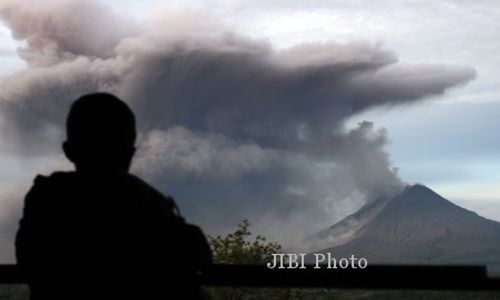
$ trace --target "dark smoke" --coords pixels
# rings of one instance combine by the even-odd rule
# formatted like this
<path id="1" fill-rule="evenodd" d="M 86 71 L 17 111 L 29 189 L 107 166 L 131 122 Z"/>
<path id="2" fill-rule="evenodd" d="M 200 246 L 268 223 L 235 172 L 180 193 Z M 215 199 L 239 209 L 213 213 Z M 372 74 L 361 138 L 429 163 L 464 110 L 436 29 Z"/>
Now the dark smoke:
<path id="1" fill-rule="evenodd" d="M 0 111 L 4 120 L 5 137 L 16 138 L 17 151 L 26 155 L 53 155 L 63 139 L 63 122 L 71 101 L 81 94 L 96 91 L 110 91 L 128 101 L 137 113 L 141 136 L 134 171 L 146 177 L 159 188 L 174 194 L 188 219 L 201 224 L 210 233 L 225 231 L 246 217 L 261 231 L 287 245 L 297 245 L 302 235 L 329 225 L 364 202 L 398 190 L 404 185 L 394 169 L 384 148 L 387 142 L 386 131 L 373 129 L 373 124 L 365 122 L 353 129 L 345 129 L 342 124 L 348 117 L 374 106 L 407 104 L 444 93 L 447 89 L 468 82 L 476 76 L 472 68 L 434 65 L 409 65 L 398 63 L 396 55 L 377 44 L 363 43 L 338 44 L 334 42 L 305 44 L 278 51 L 267 42 L 248 38 L 228 30 L 206 15 L 186 12 L 168 12 L 148 25 L 130 24 L 126 18 L 114 15 L 96 1 L 6 1 L 1 7 L 0 14 L 5 24 L 11 28 L 14 38 L 25 41 L 27 46 L 19 50 L 19 56 L 28 62 L 29 68 L 0 80 Z"/>

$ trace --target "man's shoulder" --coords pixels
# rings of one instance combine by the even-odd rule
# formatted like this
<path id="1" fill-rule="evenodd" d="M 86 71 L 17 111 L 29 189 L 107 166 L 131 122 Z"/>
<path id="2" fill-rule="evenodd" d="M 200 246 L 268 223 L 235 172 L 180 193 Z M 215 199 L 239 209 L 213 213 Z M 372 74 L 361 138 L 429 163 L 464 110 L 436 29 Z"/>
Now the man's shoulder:
<path id="1" fill-rule="evenodd" d="M 127 185 L 140 191 L 142 195 L 144 198 L 151 199 L 155 199 L 159 201 L 168 200 L 169 200 L 170 196 L 167 196 L 159 191 L 151 185 L 135 175 L 131 174 L 127 174 L 126 179 L 127 181 Z"/>
<path id="2" fill-rule="evenodd" d="M 70 172 L 56 171 L 58 172 L 54 172 L 49 175 L 43 175 L 39 174 L 34 178 L 33 187 L 34 188 L 47 188 L 54 185 L 63 186 L 75 180 L 76 176 L 76 172 Z"/>
<path id="3" fill-rule="evenodd" d="M 163 194 L 155 188 L 140 178 L 132 174 L 128 174 L 127 177 L 128 184 L 137 191 L 139 192 L 140 196 L 146 209 L 148 209 L 159 212 L 163 214 L 168 214 L 179 215 L 178 209 L 176 204 L 174 200 L 171 196 Z"/>
<path id="4" fill-rule="evenodd" d="M 92 186 L 100 192 L 104 185 L 106 189 L 113 189 L 119 186 L 122 190 L 121 193 L 125 193 L 139 201 L 144 211 L 165 216 L 180 215 L 174 200 L 171 196 L 165 195 L 143 180 L 132 174 L 125 174 L 118 176 L 95 178 L 93 179 L 73 171 L 66 172 L 62 171 L 58 171 L 47 175 L 37 175 L 34 180 L 34 183 L 31 189 L 31 194 L 36 195 L 40 195 L 54 194 L 55 197 L 59 194 L 73 193 L 84 186 L 88 189 Z M 111 181 L 113 184 L 108 185 Z"/>
<path id="5" fill-rule="evenodd" d="M 39 210 L 43 207 L 56 207 L 58 204 L 57 200 L 60 193 L 65 190 L 71 189 L 71 183 L 73 180 L 74 172 L 55 172 L 49 175 L 37 175 L 34 179 L 31 187 L 25 197 L 25 208 L 29 210 Z"/>

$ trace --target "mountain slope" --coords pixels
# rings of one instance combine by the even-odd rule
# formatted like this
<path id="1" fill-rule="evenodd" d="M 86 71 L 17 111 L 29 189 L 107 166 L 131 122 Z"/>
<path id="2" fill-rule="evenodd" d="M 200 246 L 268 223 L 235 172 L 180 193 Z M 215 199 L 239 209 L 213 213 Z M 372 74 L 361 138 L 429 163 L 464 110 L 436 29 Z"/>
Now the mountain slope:
<path id="1" fill-rule="evenodd" d="M 387 198 L 380 198 L 363 206 L 354 213 L 350 215 L 326 229 L 319 232 L 308 238 L 306 242 L 313 248 L 322 248 L 325 246 L 332 247 L 347 243 L 355 237 L 356 232 L 375 217 L 383 208 L 389 199 Z"/>
<path id="2" fill-rule="evenodd" d="M 406 263 L 449 264 L 486 264 L 496 269 L 500 266 L 500 223 L 482 217 L 473 212 L 460 207 L 445 199 L 423 185 L 415 185 L 406 188 L 403 192 L 385 203 L 382 208 L 367 220 L 345 243 L 333 245 L 323 250 L 316 252 L 332 252 L 335 257 L 348 257 L 352 254 L 358 257 L 364 257 L 371 263 Z"/>

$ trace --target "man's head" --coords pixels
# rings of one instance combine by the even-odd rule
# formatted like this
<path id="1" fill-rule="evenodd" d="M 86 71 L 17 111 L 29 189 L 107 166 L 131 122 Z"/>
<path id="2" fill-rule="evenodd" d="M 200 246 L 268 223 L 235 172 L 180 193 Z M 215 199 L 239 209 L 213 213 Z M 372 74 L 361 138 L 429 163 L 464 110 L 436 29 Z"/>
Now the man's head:
<path id="1" fill-rule="evenodd" d="M 136 134 L 134 114 L 125 102 L 110 94 L 104 93 L 96 93 L 82 96 L 72 104 L 66 123 L 67 140 L 63 143 L 63 150 L 68 159 L 75 164 L 77 171 L 84 172 L 128 172 L 132 157 L 135 151 L 135 145 Z"/>

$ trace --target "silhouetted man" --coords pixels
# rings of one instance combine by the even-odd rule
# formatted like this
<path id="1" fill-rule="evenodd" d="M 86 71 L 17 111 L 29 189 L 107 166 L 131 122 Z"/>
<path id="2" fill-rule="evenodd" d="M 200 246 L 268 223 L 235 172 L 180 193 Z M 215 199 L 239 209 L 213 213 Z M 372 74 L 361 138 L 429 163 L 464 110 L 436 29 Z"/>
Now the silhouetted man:
<path id="1" fill-rule="evenodd" d="M 63 145 L 64 154 L 75 166 L 76 172 L 57 172 L 47 177 L 38 175 L 33 186 L 26 196 L 24 212 L 16 239 L 16 254 L 19 266 L 27 274 L 33 300 L 48 299 L 199 299 L 199 288 L 196 283 L 196 272 L 211 263 L 211 252 L 204 235 L 198 227 L 187 224 L 180 215 L 172 198 L 166 197 L 138 178 L 128 173 L 135 148 L 136 131 L 134 115 L 126 104 L 110 94 L 98 93 L 80 97 L 72 106 L 66 123 L 67 139 Z"/>

